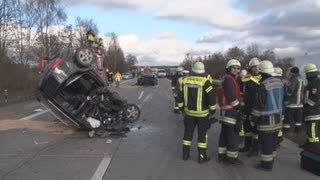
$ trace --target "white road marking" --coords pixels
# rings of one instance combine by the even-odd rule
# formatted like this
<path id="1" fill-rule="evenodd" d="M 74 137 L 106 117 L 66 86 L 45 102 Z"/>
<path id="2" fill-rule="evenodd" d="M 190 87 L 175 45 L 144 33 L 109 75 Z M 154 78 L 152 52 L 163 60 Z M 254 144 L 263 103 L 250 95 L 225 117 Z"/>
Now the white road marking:
<path id="1" fill-rule="evenodd" d="M 97 169 L 91 179 L 92 180 L 102 180 L 103 177 L 106 172 L 106 170 L 107 170 L 110 163 L 111 159 L 110 157 L 104 157 L 101 161 Z"/>
<path id="2" fill-rule="evenodd" d="M 41 115 L 50 111 L 51 110 L 46 109 L 48 110 L 46 110 L 32 114 L 28 116 L 18 119 L 20 120 L 29 120 L 37 116 Z"/>
<path id="3" fill-rule="evenodd" d="M 139 96 L 138 100 L 140 100 L 142 98 L 144 91 L 142 91 Z"/>

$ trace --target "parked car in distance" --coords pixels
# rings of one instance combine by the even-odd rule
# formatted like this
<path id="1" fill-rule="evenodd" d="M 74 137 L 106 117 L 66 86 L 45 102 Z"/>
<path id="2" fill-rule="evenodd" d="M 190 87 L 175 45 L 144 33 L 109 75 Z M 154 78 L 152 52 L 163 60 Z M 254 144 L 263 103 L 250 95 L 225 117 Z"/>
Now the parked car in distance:
<path id="1" fill-rule="evenodd" d="M 146 74 L 141 74 L 137 79 L 137 85 L 150 85 L 154 86 L 158 84 L 158 79 L 156 74 L 150 73 L 144 73 Z"/>
<path id="2" fill-rule="evenodd" d="M 159 69 L 157 73 L 157 74 L 159 78 L 163 78 L 166 77 L 166 70 L 164 69 Z"/>
<path id="3" fill-rule="evenodd" d="M 122 73 L 122 79 L 129 79 L 133 78 L 133 76 L 131 72 L 125 72 L 127 73 Z"/>

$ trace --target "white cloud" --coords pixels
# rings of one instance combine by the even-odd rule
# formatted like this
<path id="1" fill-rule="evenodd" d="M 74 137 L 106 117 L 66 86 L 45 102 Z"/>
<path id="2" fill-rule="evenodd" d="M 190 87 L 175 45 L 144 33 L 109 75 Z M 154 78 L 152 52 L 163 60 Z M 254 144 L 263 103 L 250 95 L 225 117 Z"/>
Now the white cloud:
<path id="1" fill-rule="evenodd" d="M 244 49 L 251 43 L 256 43 L 261 51 L 268 49 L 276 51 L 277 56 L 294 56 L 308 52 L 315 53 L 319 52 L 320 34 L 320 1 L 312 0 L 260 0 L 258 1 L 248 0 L 152 0 L 89 0 L 65 0 L 71 4 L 82 3 L 93 4 L 101 8 L 112 9 L 112 8 L 153 12 L 153 16 L 162 19 L 184 22 L 191 22 L 195 25 L 204 24 L 208 25 L 213 29 L 199 35 L 198 43 L 178 39 L 179 35 L 166 32 L 154 35 L 153 38 L 143 39 L 134 34 L 119 35 L 119 41 L 125 52 L 128 53 L 137 54 L 141 61 L 150 63 L 152 59 L 158 64 L 165 63 L 176 64 L 182 61 L 186 53 L 198 54 L 226 50 L 233 46 L 238 46 Z"/>
<path id="2" fill-rule="evenodd" d="M 233 27 L 242 26 L 250 22 L 253 19 L 249 15 L 244 13 L 239 10 L 231 8 L 229 0 L 187 0 L 189 1 L 181 0 L 175 0 L 159 8 L 156 14 L 158 17 L 163 18 L 177 20 L 194 21 L 200 23 L 204 23 L 220 27 Z"/>

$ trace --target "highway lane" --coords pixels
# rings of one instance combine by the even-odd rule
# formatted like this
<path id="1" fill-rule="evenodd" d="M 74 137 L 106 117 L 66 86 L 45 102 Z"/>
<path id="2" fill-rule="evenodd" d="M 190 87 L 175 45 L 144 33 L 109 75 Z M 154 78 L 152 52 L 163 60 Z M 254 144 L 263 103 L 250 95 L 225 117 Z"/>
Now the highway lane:
<path id="1" fill-rule="evenodd" d="M 240 158 L 244 161 L 245 166 L 228 166 L 217 162 L 217 146 L 220 124 L 214 124 L 209 132 L 209 141 L 208 154 L 212 159 L 209 163 L 200 165 L 196 162 L 197 156 L 196 143 L 193 143 L 191 159 L 184 163 L 181 158 L 181 140 L 183 133 L 183 124 L 181 115 L 172 114 L 173 102 L 169 79 L 159 79 L 159 85 L 142 87 L 135 85 L 134 79 L 122 83 L 118 89 L 111 87 L 112 90 L 116 90 L 119 94 L 130 102 L 138 104 L 143 114 L 136 126 L 142 129 L 128 133 L 126 138 L 98 138 L 88 139 L 86 132 L 75 132 L 71 134 L 54 134 L 43 131 L 26 129 L 11 130 L 0 132 L 0 142 L 5 145 L 0 148 L 0 179 L 89 179 L 122 180 L 130 179 L 143 180 L 186 180 L 199 179 L 203 180 L 210 179 L 293 179 L 317 179 L 319 178 L 299 168 L 299 149 L 293 144 L 286 140 L 279 150 L 273 172 L 265 172 L 254 169 L 253 165 L 259 161 L 258 157 L 249 159 L 242 154 Z M 34 114 L 33 110 L 42 107 L 34 101 L 20 105 L 15 105 L 5 109 L 0 108 L 0 119 L 12 118 L 18 121 L 27 116 Z M 56 118 L 48 112 L 32 118 L 34 120 L 51 121 Z M 193 142 L 197 141 L 195 133 Z"/>

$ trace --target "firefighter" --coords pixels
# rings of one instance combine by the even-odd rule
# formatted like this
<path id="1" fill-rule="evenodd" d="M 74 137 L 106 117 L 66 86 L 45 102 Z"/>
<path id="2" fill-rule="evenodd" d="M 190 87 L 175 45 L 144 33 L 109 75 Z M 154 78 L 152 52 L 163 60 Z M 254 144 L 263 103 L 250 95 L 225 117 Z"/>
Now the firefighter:
<path id="1" fill-rule="evenodd" d="M 118 70 L 114 76 L 116 84 L 116 88 L 119 88 L 119 85 L 122 78 L 121 74 L 119 72 Z"/>
<path id="2" fill-rule="evenodd" d="M 276 155 L 276 149 L 278 138 L 277 136 L 279 131 L 282 127 L 281 117 L 283 105 L 283 82 L 279 78 L 273 77 L 275 75 L 274 70 L 273 64 L 268 60 L 260 61 L 260 68 L 261 76 L 260 85 L 257 93 L 255 96 L 253 108 L 252 113 L 251 124 L 257 127 L 258 132 L 259 136 L 259 140 L 261 144 L 261 162 L 254 167 L 266 171 L 271 171 L 273 167 L 273 163 Z"/>
<path id="3" fill-rule="evenodd" d="M 279 67 L 274 67 L 275 73 L 275 77 L 279 78 L 284 84 L 283 74 L 283 70 Z M 283 130 L 282 132 L 283 126 L 282 129 L 279 130 L 278 137 L 277 147 L 280 147 L 280 144 L 283 140 Z M 281 118 L 282 123 L 284 120 L 285 108 L 283 103 L 283 108 Z M 286 92 L 285 87 L 284 85 L 284 91 L 283 89 L 284 94 Z M 284 97 L 285 99 L 285 96 Z"/>
<path id="4" fill-rule="evenodd" d="M 174 97 L 175 99 L 177 95 L 177 90 L 176 88 L 178 83 L 179 77 L 180 79 L 183 75 L 183 67 L 178 67 L 176 70 L 176 72 L 174 76 L 172 78 L 171 82 L 171 86 Z M 174 105 L 174 113 L 178 114 L 180 113 L 179 108 L 175 100 Z"/>
<path id="5" fill-rule="evenodd" d="M 222 83 L 222 87 L 218 91 L 218 99 L 221 112 L 220 122 L 221 124 L 221 130 L 219 140 L 218 154 L 218 158 L 219 162 L 225 162 L 231 164 L 244 164 L 238 158 L 239 133 L 242 125 L 240 118 L 240 111 L 242 99 L 240 92 L 240 88 L 239 83 L 237 80 L 237 76 L 239 73 L 241 65 L 239 61 L 235 59 L 232 59 L 227 62 L 226 68 L 226 74 L 224 75 L 224 79 Z"/>
<path id="6" fill-rule="evenodd" d="M 299 68 L 298 67 L 294 67 L 290 69 L 290 79 L 289 77 L 288 83 L 286 87 L 285 100 L 286 98 L 285 106 L 286 112 L 285 110 L 286 116 L 284 123 L 284 131 L 288 131 L 290 127 L 290 122 L 294 122 L 295 123 L 295 127 L 294 132 L 296 133 L 300 132 L 302 123 L 303 115 L 303 99 L 304 85 L 304 81 L 302 77 L 299 72 Z"/>
<path id="7" fill-rule="evenodd" d="M 249 61 L 248 73 L 249 72 L 247 76 L 245 76 L 242 80 L 243 84 L 244 98 L 244 104 L 243 113 L 246 116 L 244 122 L 243 122 L 245 134 L 244 145 L 245 146 L 238 151 L 242 152 L 246 152 L 251 151 L 246 155 L 249 157 L 258 155 L 258 136 L 257 129 L 251 126 L 250 122 L 252 109 L 253 107 L 254 96 L 258 91 L 259 86 L 260 84 L 259 82 L 261 78 L 259 66 L 260 64 L 260 59 L 255 57 Z"/>
<path id="8" fill-rule="evenodd" d="M 319 73 L 317 66 L 314 64 L 307 64 L 305 67 L 306 78 L 308 83 L 307 83 L 304 103 L 304 119 L 306 126 L 307 139 L 306 143 L 301 146 L 301 147 L 306 149 L 315 148 L 320 148 L 319 137 L 319 131 L 320 109 L 320 78 L 318 77 Z"/>
<path id="9" fill-rule="evenodd" d="M 211 160 L 206 154 L 207 146 L 207 130 L 209 130 L 211 123 L 208 119 L 216 112 L 216 103 L 214 91 L 213 87 L 210 82 L 206 77 L 204 64 L 201 62 L 196 62 L 192 69 L 192 74 L 183 78 L 182 83 L 178 91 L 176 99 L 180 110 L 184 112 L 184 124 L 185 128 L 183 140 L 183 155 L 182 157 L 184 161 L 188 160 L 190 153 L 190 149 L 192 142 L 193 136 L 193 132 L 197 126 L 198 138 L 198 163 L 202 164 L 203 163 Z"/>

